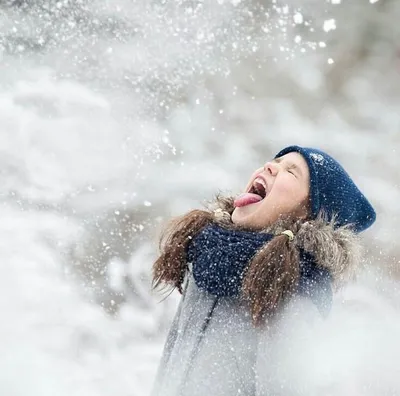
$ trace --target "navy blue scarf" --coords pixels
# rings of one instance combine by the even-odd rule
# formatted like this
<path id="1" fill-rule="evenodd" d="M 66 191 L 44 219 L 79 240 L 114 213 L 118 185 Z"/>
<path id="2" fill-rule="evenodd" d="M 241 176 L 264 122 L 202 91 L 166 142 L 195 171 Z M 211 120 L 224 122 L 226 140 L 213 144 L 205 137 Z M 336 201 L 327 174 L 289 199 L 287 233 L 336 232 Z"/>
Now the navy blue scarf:
<path id="1" fill-rule="evenodd" d="M 252 258 L 262 246 L 273 238 L 271 234 L 247 231 L 229 230 L 214 224 L 207 227 L 194 237 L 188 249 L 188 261 L 192 263 L 193 275 L 197 286 L 201 289 L 219 297 L 229 297 L 234 298 L 239 296 L 245 269 Z M 331 276 L 328 270 L 315 265 L 313 257 L 300 249 L 300 277 L 298 285 L 298 294 L 310 297 L 323 314 L 327 313 L 331 307 L 332 299 Z"/>

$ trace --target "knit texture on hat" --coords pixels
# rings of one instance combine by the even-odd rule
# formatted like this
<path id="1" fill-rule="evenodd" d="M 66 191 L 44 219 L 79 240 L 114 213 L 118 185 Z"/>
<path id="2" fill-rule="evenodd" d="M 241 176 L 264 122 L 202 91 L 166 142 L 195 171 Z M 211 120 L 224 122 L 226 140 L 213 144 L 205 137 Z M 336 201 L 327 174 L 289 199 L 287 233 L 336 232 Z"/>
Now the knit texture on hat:
<path id="1" fill-rule="evenodd" d="M 363 194 L 358 188 L 348 174 L 338 162 L 330 156 L 320 150 L 295 146 L 289 146 L 278 153 L 275 158 L 281 157 L 291 152 L 296 152 L 302 155 L 306 161 L 310 172 L 310 195 L 312 215 L 314 219 L 322 212 L 326 216 L 328 221 L 334 220 L 336 227 L 346 226 L 350 226 L 354 232 L 358 233 L 366 229 L 372 225 L 376 218 L 376 214 L 372 206 Z"/>

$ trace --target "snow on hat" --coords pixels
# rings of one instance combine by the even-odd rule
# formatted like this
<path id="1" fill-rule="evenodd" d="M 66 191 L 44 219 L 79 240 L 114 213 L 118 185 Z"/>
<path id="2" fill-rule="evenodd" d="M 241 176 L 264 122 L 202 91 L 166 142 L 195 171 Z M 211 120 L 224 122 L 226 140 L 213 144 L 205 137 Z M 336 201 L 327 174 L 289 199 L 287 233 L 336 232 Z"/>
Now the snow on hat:
<path id="1" fill-rule="evenodd" d="M 335 219 L 335 226 L 338 227 L 346 225 L 350 225 L 354 231 L 358 233 L 366 229 L 372 225 L 376 218 L 376 213 L 371 205 L 352 180 L 348 174 L 337 161 L 327 154 L 317 149 L 294 146 L 289 146 L 278 153 L 275 158 L 280 157 L 291 152 L 296 152 L 302 155 L 308 164 L 310 175 L 310 195 L 311 207 L 313 218 L 316 218 L 322 210 L 329 220 Z"/>

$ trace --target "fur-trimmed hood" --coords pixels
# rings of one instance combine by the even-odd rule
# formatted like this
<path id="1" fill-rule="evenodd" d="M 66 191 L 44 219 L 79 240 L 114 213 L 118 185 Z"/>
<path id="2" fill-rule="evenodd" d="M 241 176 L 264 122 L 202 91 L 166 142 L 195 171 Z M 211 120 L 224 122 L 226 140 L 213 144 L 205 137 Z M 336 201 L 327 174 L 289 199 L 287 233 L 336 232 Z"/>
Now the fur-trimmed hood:
<path id="1" fill-rule="evenodd" d="M 335 227 L 335 218 L 328 222 L 322 212 L 316 219 L 300 222 L 281 221 L 276 223 L 271 226 L 260 231 L 277 235 L 286 230 L 291 230 L 294 234 L 294 239 L 292 242 L 300 249 L 302 249 L 313 256 L 317 265 L 329 270 L 332 276 L 334 282 L 334 286 L 338 287 L 354 277 L 355 271 L 361 260 L 361 248 L 360 239 L 357 234 L 353 232 L 349 226 Z M 227 198 L 218 196 L 215 201 L 208 207 L 214 212 L 215 221 L 226 227 L 239 228 L 232 223 L 231 214 L 233 211 L 233 198 Z"/>
<path id="2" fill-rule="evenodd" d="M 315 257 L 316 264 L 329 270 L 333 278 L 335 286 L 339 286 L 350 279 L 355 275 L 355 271 L 361 260 L 361 247 L 359 237 L 349 227 L 345 226 L 336 228 L 334 220 L 329 222 L 325 221 L 323 216 L 319 216 L 317 219 L 305 222 L 301 224 L 295 235 L 294 243 L 301 248 Z"/>

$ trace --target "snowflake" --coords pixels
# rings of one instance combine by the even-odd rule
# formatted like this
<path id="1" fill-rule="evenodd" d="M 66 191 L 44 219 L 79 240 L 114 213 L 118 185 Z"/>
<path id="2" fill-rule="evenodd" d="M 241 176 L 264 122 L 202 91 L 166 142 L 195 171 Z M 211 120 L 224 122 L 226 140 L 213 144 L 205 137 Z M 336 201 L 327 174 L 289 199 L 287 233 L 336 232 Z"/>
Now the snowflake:
<path id="1" fill-rule="evenodd" d="M 314 161 L 315 162 L 320 165 L 323 165 L 325 160 L 323 156 L 321 154 L 315 153 L 311 153 L 310 156 Z"/>

